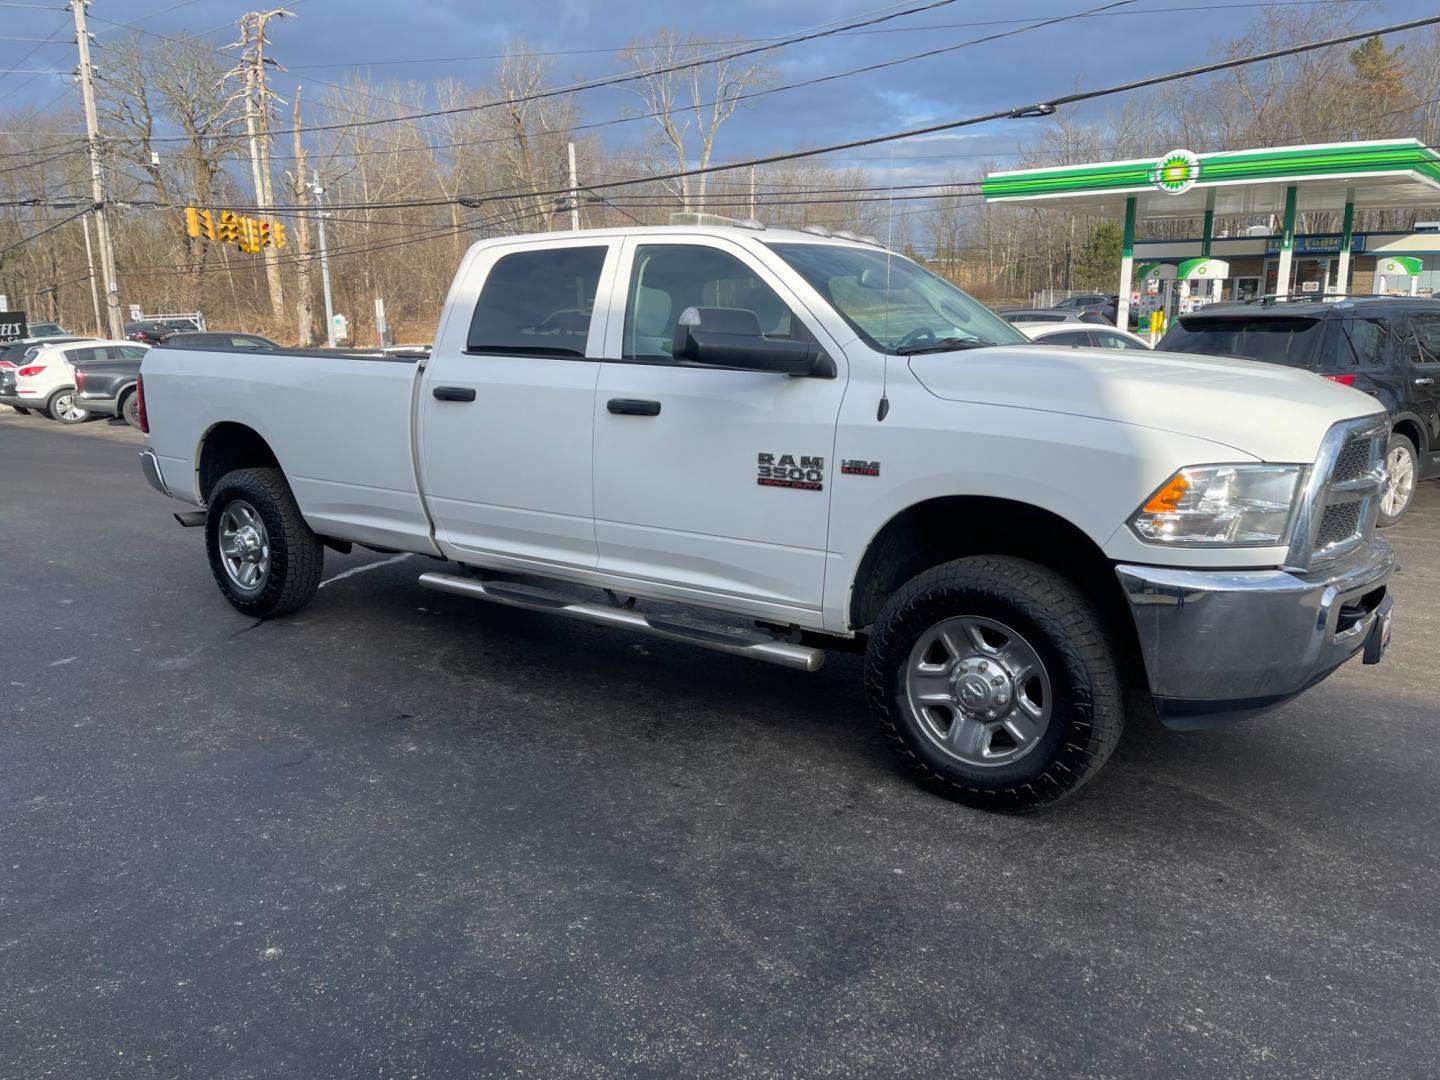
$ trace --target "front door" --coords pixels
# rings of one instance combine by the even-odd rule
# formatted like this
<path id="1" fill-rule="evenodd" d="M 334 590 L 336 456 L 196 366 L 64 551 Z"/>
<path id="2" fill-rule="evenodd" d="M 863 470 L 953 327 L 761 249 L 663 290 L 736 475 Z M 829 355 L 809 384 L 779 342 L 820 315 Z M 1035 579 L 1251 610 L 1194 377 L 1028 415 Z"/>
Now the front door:
<path id="1" fill-rule="evenodd" d="M 701 599 L 707 594 L 748 602 L 753 611 L 818 610 L 822 602 L 831 485 L 839 465 L 833 458 L 837 420 L 846 382 L 845 357 L 778 278 L 744 247 L 721 239 L 647 236 L 627 240 L 616 279 L 606 354 L 595 398 L 596 534 L 601 569 L 638 580 L 660 582 Z M 839 367 L 835 378 L 793 377 L 774 373 L 680 366 L 670 353 L 677 320 L 690 307 L 739 308 L 754 312 L 766 337 L 818 341 Z"/>
<path id="2" fill-rule="evenodd" d="M 421 478 L 442 552 L 458 560 L 480 552 L 534 563 L 593 568 L 596 558 L 593 519 L 592 456 L 594 394 L 605 327 L 604 308 L 597 316 L 595 300 L 612 274 L 616 246 L 604 239 L 582 242 L 572 240 L 483 248 L 465 270 L 422 380 L 418 405 Z"/>

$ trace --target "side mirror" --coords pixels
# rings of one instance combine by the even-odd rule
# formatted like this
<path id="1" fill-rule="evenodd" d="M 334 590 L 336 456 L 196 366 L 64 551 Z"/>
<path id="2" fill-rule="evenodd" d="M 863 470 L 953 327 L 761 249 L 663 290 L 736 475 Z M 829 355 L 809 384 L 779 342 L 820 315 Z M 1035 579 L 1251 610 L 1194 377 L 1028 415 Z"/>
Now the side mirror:
<path id="1" fill-rule="evenodd" d="M 767 339 L 762 335 L 756 313 L 745 309 L 690 307 L 682 313 L 677 323 L 672 344 L 672 357 L 699 365 L 728 369 L 762 371 L 797 376 L 836 377 L 834 361 L 814 342 Z"/>

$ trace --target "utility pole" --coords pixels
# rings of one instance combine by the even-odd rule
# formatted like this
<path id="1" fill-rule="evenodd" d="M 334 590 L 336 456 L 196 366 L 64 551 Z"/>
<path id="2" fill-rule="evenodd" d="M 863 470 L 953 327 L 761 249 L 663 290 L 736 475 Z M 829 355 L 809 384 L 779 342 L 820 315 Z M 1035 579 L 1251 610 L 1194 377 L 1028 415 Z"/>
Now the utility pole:
<path id="1" fill-rule="evenodd" d="M 319 182 L 318 171 L 314 171 L 313 176 L 312 192 L 315 198 L 323 293 L 325 306 L 327 343 L 330 348 L 335 348 L 335 336 L 334 317 L 326 242 L 325 219 L 326 215 L 323 206 L 323 197 L 324 191 Z"/>
<path id="2" fill-rule="evenodd" d="M 244 76 L 243 104 L 251 161 L 252 179 L 257 207 L 270 208 L 274 207 L 270 165 L 270 144 L 269 125 L 271 92 L 266 81 L 266 63 L 275 64 L 264 56 L 266 25 L 269 19 L 286 17 L 293 14 L 282 7 L 266 11 L 248 12 L 239 19 L 242 55 L 239 65 L 229 74 Z M 284 297 L 277 252 L 272 245 L 262 250 L 273 314 L 277 318 L 284 318 Z"/>
<path id="3" fill-rule="evenodd" d="M 296 87 L 293 110 L 293 135 L 295 167 L 289 174 L 293 196 L 298 212 L 296 227 L 299 258 L 295 262 L 298 297 L 297 304 L 297 319 L 299 326 L 299 345 L 309 347 L 313 341 L 313 299 L 309 210 L 310 189 L 306 181 L 306 155 L 301 130 L 301 86 Z"/>
<path id="4" fill-rule="evenodd" d="M 571 229 L 580 230 L 579 197 L 576 163 L 575 144 L 571 140 L 567 145 L 568 149 L 568 158 L 570 197 L 570 207 Z"/>
<path id="5" fill-rule="evenodd" d="M 97 335 L 101 333 L 104 325 L 98 293 L 93 251 L 90 233 L 90 214 L 85 214 L 81 220 L 85 245 L 89 283 L 93 306 L 96 331 Z"/>
<path id="6" fill-rule="evenodd" d="M 756 165 L 751 165 L 748 170 L 749 174 L 749 217 L 752 221 L 756 219 Z"/>
<path id="7" fill-rule="evenodd" d="M 91 170 L 92 196 L 96 221 L 110 337 L 117 340 L 124 337 L 112 239 L 109 225 L 99 139 L 98 119 L 95 101 L 89 39 L 84 12 L 89 0 L 70 0 L 70 7 L 74 16 L 79 62 L 79 69 Z"/>

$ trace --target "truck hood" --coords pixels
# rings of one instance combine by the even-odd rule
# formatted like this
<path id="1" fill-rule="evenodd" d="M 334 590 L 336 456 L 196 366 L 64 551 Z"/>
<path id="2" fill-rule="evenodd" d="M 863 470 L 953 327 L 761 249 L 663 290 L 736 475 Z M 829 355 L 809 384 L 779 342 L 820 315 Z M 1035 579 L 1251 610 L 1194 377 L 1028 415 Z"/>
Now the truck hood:
<path id="1" fill-rule="evenodd" d="M 944 399 L 1076 415 L 1175 432 L 1220 443 L 1265 461 L 1313 461 L 1325 432 L 1334 422 L 1380 412 L 1379 404 L 1369 396 L 1306 371 L 1246 360 L 1175 353 L 1110 350 L 1047 346 L 1039 343 L 911 356 L 910 369 L 926 390 Z"/>

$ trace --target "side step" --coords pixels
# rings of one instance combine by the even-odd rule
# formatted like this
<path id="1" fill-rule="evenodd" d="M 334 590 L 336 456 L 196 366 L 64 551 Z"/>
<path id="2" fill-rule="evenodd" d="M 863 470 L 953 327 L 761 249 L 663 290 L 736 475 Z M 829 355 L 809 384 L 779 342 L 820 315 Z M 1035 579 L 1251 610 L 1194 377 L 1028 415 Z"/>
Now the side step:
<path id="1" fill-rule="evenodd" d="M 818 671 L 824 661 L 824 650 L 783 641 L 759 632 L 737 633 L 691 626 L 654 617 L 626 608 L 548 598 L 499 581 L 488 581 L 444 573 L 426 572 L 419 577 L 421 587 L 463 596 L 487 600 L 504 605 L 563 615 L 601 625 L 621 627 L 638 632 L 808 672 Z"/>

